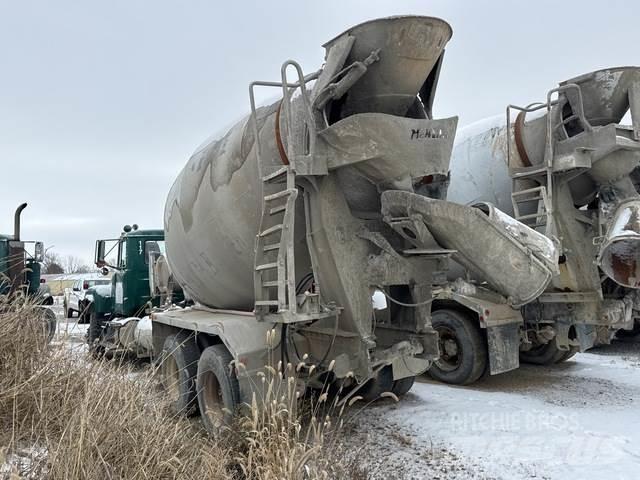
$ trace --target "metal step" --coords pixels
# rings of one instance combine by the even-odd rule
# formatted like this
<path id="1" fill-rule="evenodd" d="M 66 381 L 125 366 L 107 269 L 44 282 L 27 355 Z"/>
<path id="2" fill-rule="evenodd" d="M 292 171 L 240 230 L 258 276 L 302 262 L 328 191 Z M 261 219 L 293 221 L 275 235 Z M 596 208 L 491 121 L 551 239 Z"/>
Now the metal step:
<path id="1" fill-rule="evenodd" d="M 278 183 L 277 181 L 281 179 L 286 176 L 289 167 L 285 166 L 263 177 L 262 180 L 265 183 Z"/>
<path id="2" fill-rule="evenodd" d="M 541 167 L 533 168 L 535 167 L 511 168 L 511 177 L 513 180 L 540 176 L 547 173 L 547 166 Z"/>
<path id="3" fill-rule="evenodd" d="M 277 287 L 279 286 L 279 282 L 277 281 L 264 281 L 263 283 L 262 281 L 262 286 L 266 288 Z"/>
<path id="4" fill-rule="evenodd" d="M 259 234 L 260 237 L 264 237 L 274 233 L 282 230 L 283 228 L 283 224 L 277 224 L 265 230 Z"/>
<path id="5" fill-rule="evenodd" d="M 512 200 L 518 203 L 523 203 L 527 202 L 543 200 L 543 197 L 537 196 L 539 197 L 535 197 L 520 199 L 514 199 Z"/>
<path id="6" fill-rule="evenodd" d="M 512 197 L 525 195 L 526 194 L 545 191 L 544 192 L 546 193 L 546 187 L 544 186 L 537 186 L 539 187 L 535 187 L 523 190 L 515 191 L 512 193 Z"/>
<path id="7" fill-rule="evenodd" d="M 269 195 L 265 196 L 264 199 L 267 202 L 275 200 L 281 198 L 285 197 L 295 192 L 297 192 L 297 189 L 288 189 Z"/>
<path id="8" fill-rule="evenodd" d="M 266 263 L 268 264 L 257 265 L 255 268 L 256 271 L 262 271 L 271 269 L 275 269 L 279 266 L 278 265 L 277 263 Z"/>
<path id="9" fill-rule="evenodd" d="M 270 209 L 269 212 L 270 215 L 274 215 L 285 211 L 286 209 L 286 205 L 282 205 L 282 206 L 275 207 Z"/>
<path id="10" fill-rule="evenodd" d="M 541 212 L 539 213 L 520 215 L 515 219 L 519 221 L 533 219 L 546 216 L 546 212 Z"/>
<path id="11" fill-rule="evenodd" d="M 280 248 L 280 244 L 279 243 L 276 243 L 272 244 L 268 244 L 264 245 L 263 250 L 265 252 L 267 252 L 277 250 Z"/>

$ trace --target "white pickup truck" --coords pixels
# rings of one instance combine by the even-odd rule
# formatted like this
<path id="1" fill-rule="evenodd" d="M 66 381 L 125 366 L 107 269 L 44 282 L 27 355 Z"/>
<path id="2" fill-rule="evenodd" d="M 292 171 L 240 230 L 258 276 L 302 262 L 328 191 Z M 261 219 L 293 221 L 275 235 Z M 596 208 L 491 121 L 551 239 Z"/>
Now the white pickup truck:
<path id="1" fill-rule="evenodd" d="M 66 318 L 72 318 L 75 311 L 78 315 L 81 319 L 81 310 L 82 310 L 80 306 L 84 300 L 87 289 L 97 285 L 106 285 L 111 282 L 110 278 L 100 277 L 96 277 L 94 278 L 81 278 L 76 280 L 71 288 L 65 289 L 64 298 L 64 310 Z"/>

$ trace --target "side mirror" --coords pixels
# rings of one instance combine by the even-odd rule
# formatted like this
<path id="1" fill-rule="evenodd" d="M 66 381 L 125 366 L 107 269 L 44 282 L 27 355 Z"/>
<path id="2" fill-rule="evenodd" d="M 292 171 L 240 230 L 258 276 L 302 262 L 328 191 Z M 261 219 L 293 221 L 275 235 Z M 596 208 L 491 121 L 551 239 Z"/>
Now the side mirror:
<path id="1" fill-rule="evenodd" d="M 104 257 L 104 240 L 99 240 L 97 241 L 96 242 L 96 265 L 101 266 L 105 264 Z"/>
<path id="2" fill-rule="evenodd" d="M 34 258 L 36 262 L 41 262 L 43 261 L 44 253 L 44 244 L 41 242 L 36 242 L 34 248 Z"/>
<path id="3" fill-rule="evenodd" d="M 109 275 L 109 269 L 105 266 L 106 267 L 102 267 L 101 272 L 103 276 L 105 276 Z"/>

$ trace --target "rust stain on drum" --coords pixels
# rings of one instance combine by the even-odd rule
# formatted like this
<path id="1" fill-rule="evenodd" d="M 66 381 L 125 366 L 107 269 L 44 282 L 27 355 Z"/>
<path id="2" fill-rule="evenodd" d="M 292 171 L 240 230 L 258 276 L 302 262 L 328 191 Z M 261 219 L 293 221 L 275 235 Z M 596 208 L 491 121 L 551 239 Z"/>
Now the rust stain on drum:
<path id="1" fill-rule="evenodd" d="M 277 148 L 281 158 L 283 165 L 289 165 L 289 160 L 287 155 L 282 141 L 280 125 L 280 117 L 282 105 L 282 101 L 281 100 L 276 111 L 275 124 L 275 137 Z"/>
<path id="2" fill-rule="evenodd" d="M 514 137 L 516 148 L 521 159 L 523 166 L 528 167 L 532 165 L 523 142 L 523 134 L 524 122 L 526 114 L 523 110 L 517 116 L 514 125 Z"/>

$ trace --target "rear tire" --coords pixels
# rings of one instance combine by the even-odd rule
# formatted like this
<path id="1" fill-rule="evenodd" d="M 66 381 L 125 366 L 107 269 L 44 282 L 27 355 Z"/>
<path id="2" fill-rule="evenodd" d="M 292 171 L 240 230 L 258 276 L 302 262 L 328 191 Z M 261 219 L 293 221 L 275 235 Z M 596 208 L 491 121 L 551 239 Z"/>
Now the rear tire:
<path id="1" fill-rule="evenodd" d="M 196 391 L 195 384 L 199 356 L 199 351 L 193 337 L 185 333 L 179 333 L 165 337 L 160 366 L 163 385 L 171 401 L 171 408 L 175 413 L 187 416 L 191 416 L 197 413 Z"/>
<path id="2" fill-rule="evenodd" d="M 640 321 L 636 320 L 632 329 L 631 330 L 627 330 L 621 329 L 616 332 L 616 336 L 619 338 L 632 338 L 637 336 L 640 335 Z"/>
<path id="3" fill-rule="evenodd" d="M 399 398 L 403 396 L 410 391 L 415 382 L 416 376 L 407 377 L 402 379 L 393 381 L 392 392 Z"/>
<path id="4" fill-rule="evenodd" d="M 41 312 L 47 343 L 51 342 L 55 335 L 57 327 L 57 322 L 55 313 L 49 308 L 44 307 Z"/>
<path id="5" fill-rule="evenodd" d="M 102 323 L 105 317 L 101 314 L 96 313 L 92 306 L 90 308 L 88 313 L 89 317 L 89 327 L 87 331 L 87 342 L 89 346 L 89 350 L 94 358 L 101 358 L 104 353 L 104 347 L 100 343 L 102 336 Z"/>
<path id="6" fill-rule="evenodd" d="M 367 381 L 365 385 L 360 389 L 359 395 L 363 397 L 364 401 L 371 402 L 379 398 L 383 393 L 392 391 L 394 383 L 392 370 L 391 366 L 385 366 L 380 370 L 376 376 Z"/>
<path id="7" fill-rule="evenodd" d="M 234 359 L 224 345 L 215 345 L 205 349 L 198 360 L 196 386 L 198 404 L 203 424 L 210 435 L 217 436 L 225 426 L 230 425 L 234 414 L 240 405 L 240 391 L 235 369 L 229 365 Z"/>
<path id="8" fill-rule="evenodd" d="M 556 363 L 562 363 L 570 359 L 576 355 L 579 351 L 578 347 L 571 346 L 568 351 L 560 351 L 562 352 L 557 358 L 555 362 Z"/>
<path id="9" fill-rule="evenodd" d="M 87 322 L 87 316 L 85 312 L 86 307 L 84 305 L 80 304 L 78 306 L 79 309 L 77 313 L 78 313 L 78 324 L 82 324 Z"/>
<path id="10" fill-rule="evenodd" d="M 524 363 L 546 366 L 562 362 L 567 360 L 577 353 L 577 349 L 574 350 L 571 346 L 569 350 L 562 350 L 558 348 L 556 343 L 553 339 L 546 344 L 540 345 L 529 350 L 520 352 L 520 361 Z"/>
<path id="11" fill-rule="evenodd" d="M 67 302 L 64 302 L 64 306 L 65 318 L 72 318 L 73 312 L 73 310 L 69 308 Z"/>
<path id="12" fill-rule="evenodd" d="M 440 358 L 434 362 L 428 372 L 432 378 L 448 384 L 463 385 L 468 385 L 478 380 L 486 370 L 488 354 L 486 341 L 481 331 L 477 320 L 468 314 L 454 310 L 442 309 L 432 313 L 432 326 L 439 333 Z"/>

